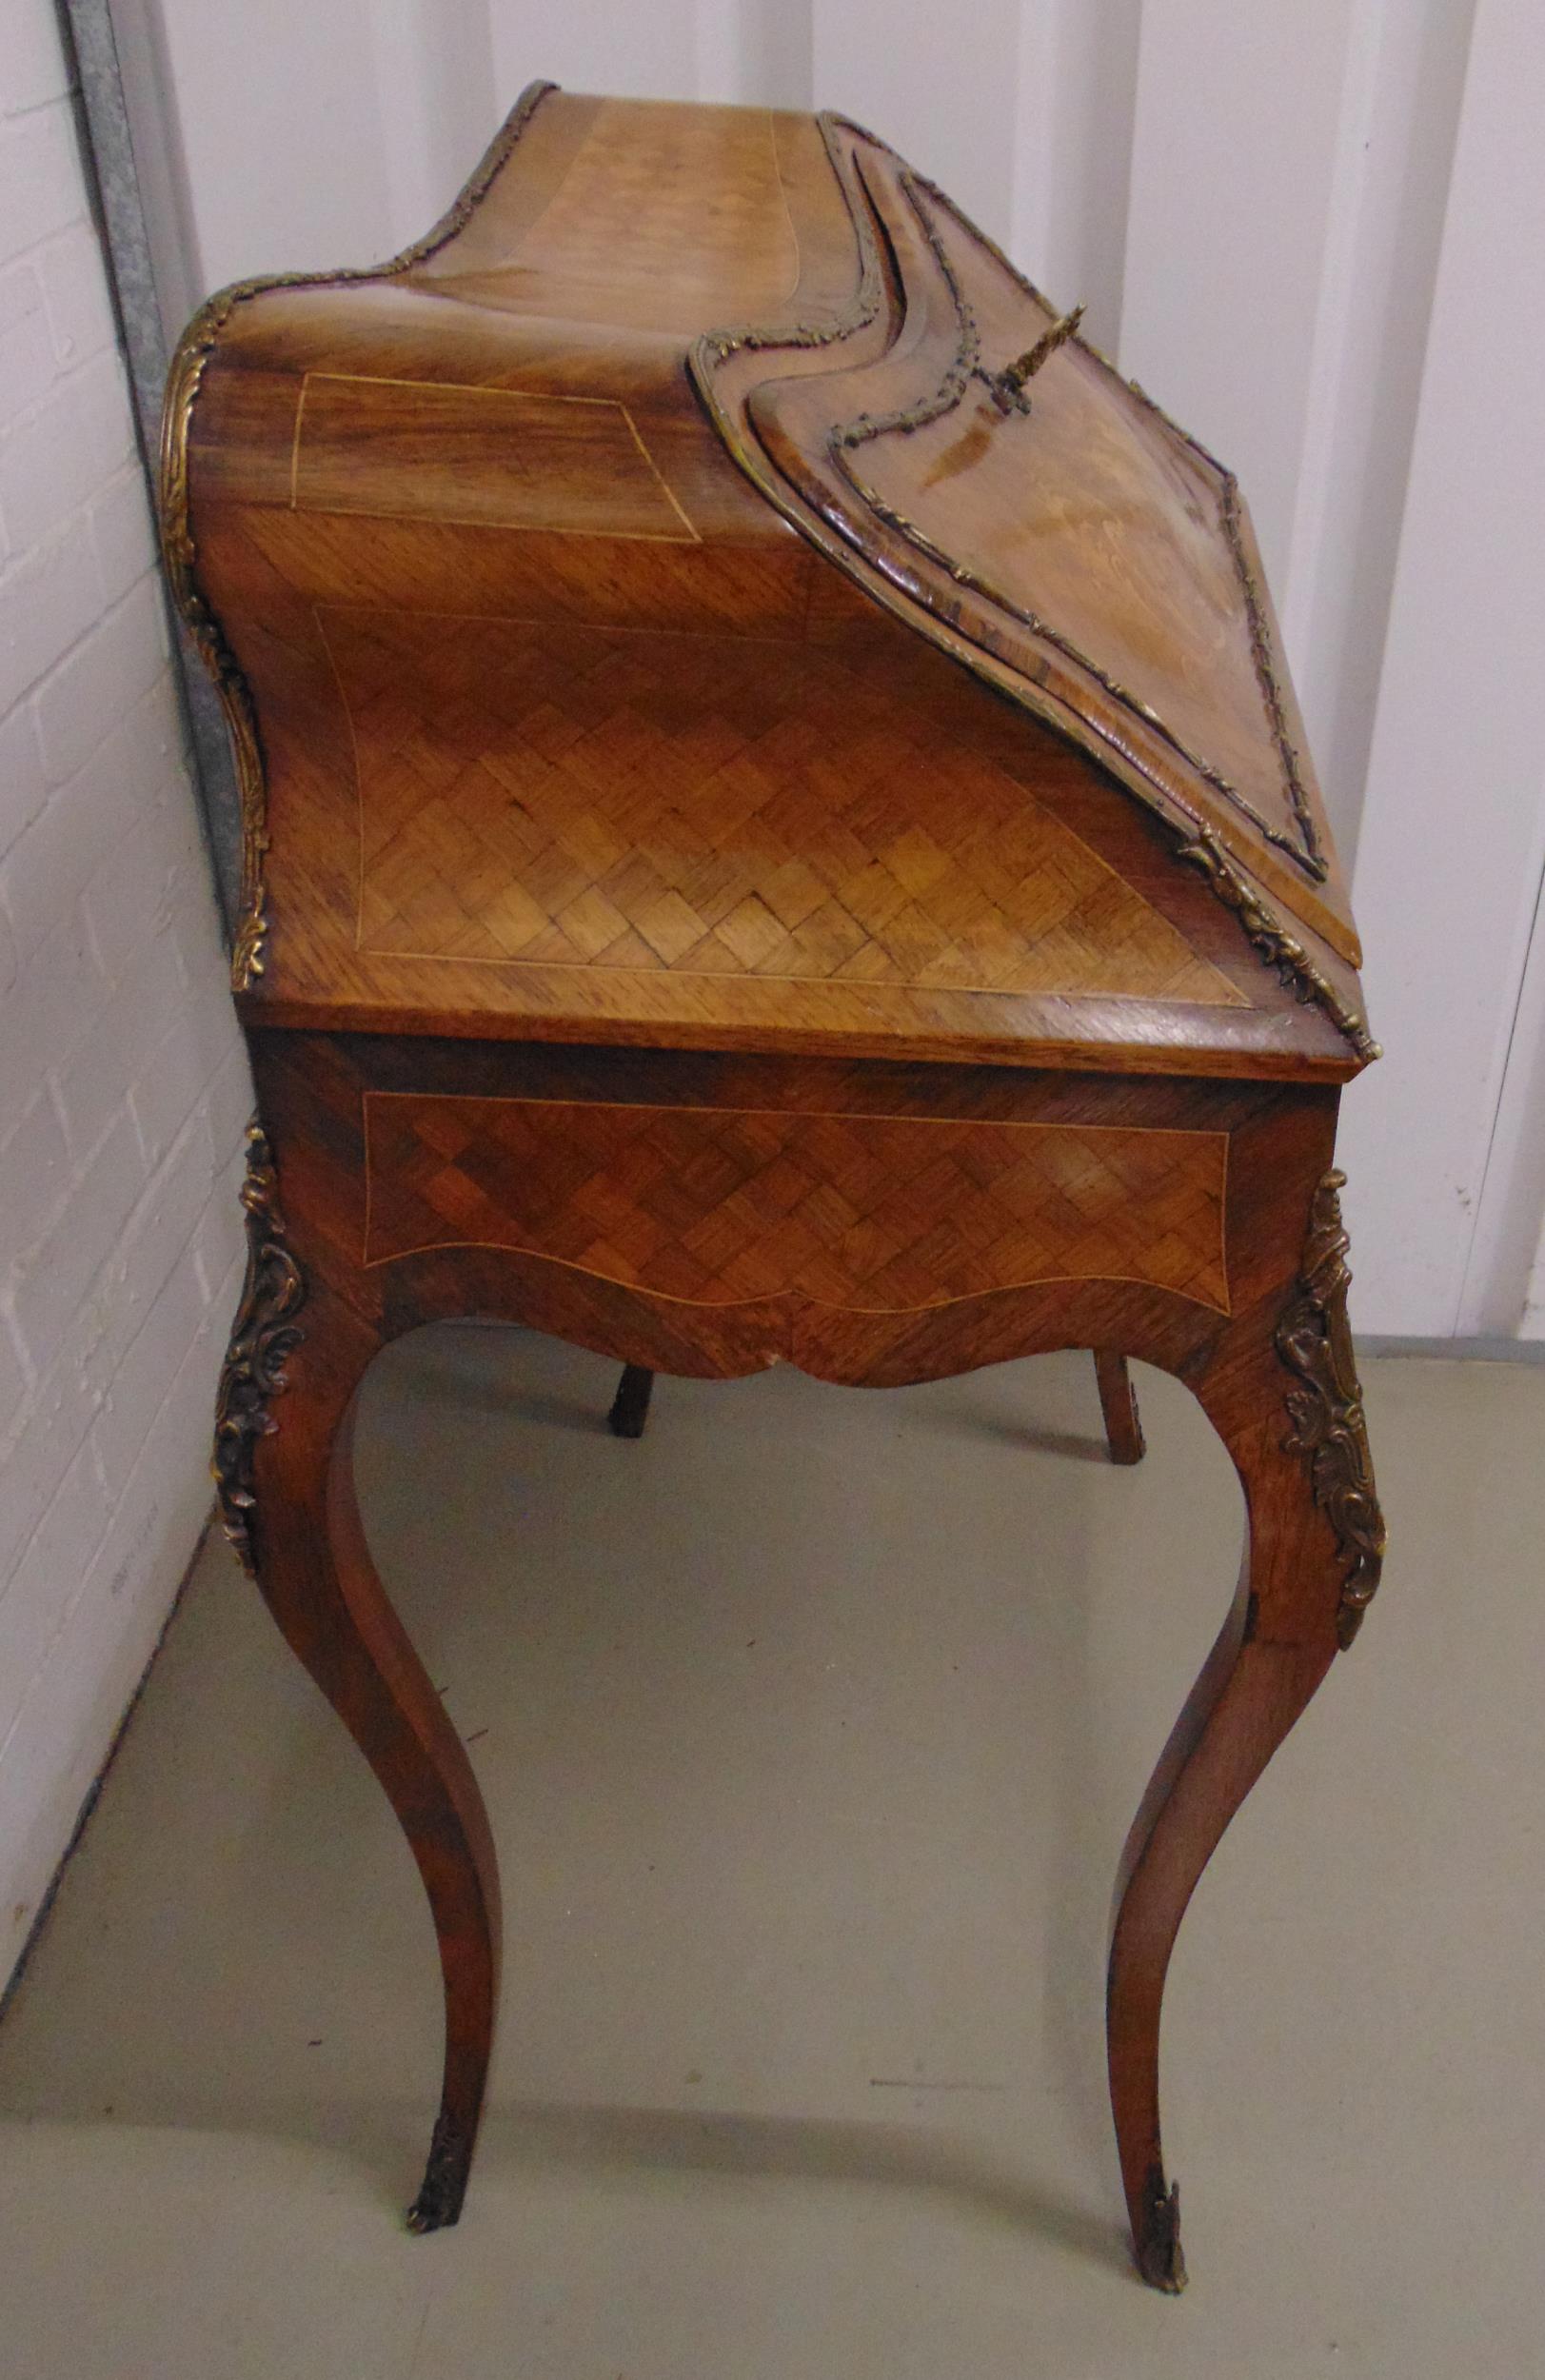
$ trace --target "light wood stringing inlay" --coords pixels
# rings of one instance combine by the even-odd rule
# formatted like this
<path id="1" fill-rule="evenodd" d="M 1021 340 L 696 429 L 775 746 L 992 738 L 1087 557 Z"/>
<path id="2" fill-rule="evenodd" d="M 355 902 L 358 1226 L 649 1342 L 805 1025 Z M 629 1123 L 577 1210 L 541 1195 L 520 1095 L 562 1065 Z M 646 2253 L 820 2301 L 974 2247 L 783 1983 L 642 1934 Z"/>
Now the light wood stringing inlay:
<path id="1" fill-rule="evenodd" d="M 354 729 L 361 812 L 360 947 L 379 954 L 958 990 L 1171 999 L 1244 1007 L 1244 996 L 1084 842 L 994 761 L 953 741 L 923 706 L 899 704 L 894 670 L 816 643 L 623 631 L 503 620 L 331 609 L 318 614 Z"/>
<path id="2" fill-rule="evenodd" d="M 469 386 L 312 372 L 304 383 L 296 424 L 291 493 L 297 509 L 520 527 L 573 534 L 693 542 L 697 533 L 666 486 L 625 407 L 617 402 Z"/>
<path id="3" fill-rule="evenodd" d="M 854 1311 L 906 1312 L 1006 1288 L 1057 1279 L 1116 1279 L 1170 1289 L 1225 1314 L 1230 1309 L 1223 1237 L 1228 1137 L 1223 1133 L 370 1092 L 364 1099 L 367 1189 L 365 1260 L 371 1265 L 430 1248 L 479 1244 L 538 1255 L 681 1301 L 724 1305 L 784 1295 Z"/>

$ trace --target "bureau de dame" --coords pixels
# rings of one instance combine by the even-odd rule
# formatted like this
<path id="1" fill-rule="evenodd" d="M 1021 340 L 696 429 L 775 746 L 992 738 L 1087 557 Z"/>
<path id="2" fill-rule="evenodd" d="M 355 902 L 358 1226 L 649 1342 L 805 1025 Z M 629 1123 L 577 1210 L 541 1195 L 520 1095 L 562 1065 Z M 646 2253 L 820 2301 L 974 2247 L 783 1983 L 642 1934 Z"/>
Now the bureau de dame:
<path id="1" fill-rule="evenodd" d="M 228 1526 L 286 1633 L 372 1762 L 417 1854 L 441 1942 L 447 2014 L 443 2098 L 414 2226 L 456 2219 L 474 2147 L 498 1992 L 498 1872 L 474 1771 L 380 1584 L 354 1503 L 348 1446 L 356 1388 L 384 1340 L 425 1320 L 479 1313 L 554 1332 L 628 1366 L 617 1426 L 641 1427 L 654 1372 L 727 1377 L 783 1359 L 828 1379 L 880 1388 L 1072 1345 L 1094 1351 L 1117 1458 L 1141 1453 L 1126 1359 L 1165 1366 L 1200 1398 L 1244 1480 L 1249 1537 L 1238 1593 L 1132 1829 L 1118 1893 L 1108 2004 L 1112 2099 L 1139 2268 L 1163 2290 L 1182 2282 L 1178 2200 L 1159 2143 L 1158 2039 L 1163 1975 L 1186 1900 L 1229 1818 L 1364 1616 L 1384 1546 L 1351 1352 L 1334 1144 L 1340 1088 L 1376 1056 L 1358 986 L 1359 949 L 1246 508 L 1232 475 L 1114 369 L 936 187 L 845 119 L 578 96 L 533 85 L 442 224 L 384 267 L 248 283 L 212 298 L 183 338 L 168 392 L 162 517 L 173 589 L 225 703 L 242 781 L 245 858 L 233 976 L 259 1091 L 248 1187 L 250 1265 L 219 1402 L 216 1469 Z"/>

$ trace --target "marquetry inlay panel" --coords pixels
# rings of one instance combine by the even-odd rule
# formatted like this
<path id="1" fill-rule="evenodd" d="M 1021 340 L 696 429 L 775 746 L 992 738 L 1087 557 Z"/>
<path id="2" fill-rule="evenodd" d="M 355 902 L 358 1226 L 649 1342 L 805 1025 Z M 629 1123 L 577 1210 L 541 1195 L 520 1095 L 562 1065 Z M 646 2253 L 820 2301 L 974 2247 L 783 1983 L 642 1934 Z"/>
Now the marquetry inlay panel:
<path id="1" fill-rule="evenodd" d="M 315 371 L 304 383 L 295 435 L 292 491 L 295 508 L 545 529 L 570 534 L 691 541 L 695 532 L 665 485 L 625 407 L 606 400 Z"/>
<path id="2" fill-rule="evenodd" d="M 450 616 L 327 609 L 321 620 L 353 726 L 361 815 L 360 946 L 375 954 L 1024 994 L 1102 995 L 1245 1006 L 1244 997 L 1090 846 L 986 754 L 961 744 L 928 704 L 899 699 L 893 659 L 792 641 L 617 631 Z"/>
<path id="3" fill-rule="evenodd" d="M 693 1303 L 728 1304 L 785 1295 L 858 1311 L 907 1311 L 1037 1281 L 1106 1278 L 1155 1285 L 1228 1311 L 1223 1225 L 1227 1140 L 1223 1133 L 367 1092 L 365 1112 L 368 1195 L 365 1257 L 372 1264 L 437 1246 L 487 1245 L 552 1258 L 610 1279 Z"/>

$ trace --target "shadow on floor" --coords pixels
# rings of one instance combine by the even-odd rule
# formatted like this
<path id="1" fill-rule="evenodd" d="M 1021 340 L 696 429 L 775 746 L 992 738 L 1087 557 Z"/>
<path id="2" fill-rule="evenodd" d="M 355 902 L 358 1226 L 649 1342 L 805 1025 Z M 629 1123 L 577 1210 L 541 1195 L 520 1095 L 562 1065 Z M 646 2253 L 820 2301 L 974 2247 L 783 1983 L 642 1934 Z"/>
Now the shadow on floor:
<path id="1" fill-rule="evenodd" d="M 650 2174 L 882 2188 L 900 2193 L 927 2193 L 1012 2232 L 1040 2239 L 1089 2264 L 1137 2279 L 1123 2234 L 1108 2214 L 1076 2203 L 978 2142 L 923 2126 L 667 2108 L 598 2106 L 517 2101 L 486 2111 L 467 2202 L 472 2214 L 513 2176 L 562 2172 L 625 2179 Z M 411 2199 L 429 2128 L 428 2110 L 406 2102 L 337 2105 L 310 2099 L 234 2112 L 217 2097 L 192 2093 L 178 2108 L 114 2106 L 111 2117 L 171 2131 L 241 2132 L 314 2147 L 349 2162 L 387 2220 Z M 30 2120 L 49 2122 L 50 2112 L 38 2108 Z"/>
<path id="2" fill-rule="evenodd" d="M 1123 2239 L 1106 2215 L 1080 2207 L 993 2156 L 979 2144 L 928 2129 L 800 2116 L 749 2115 L 729 2112 L 520 2104 L 488 2112 L 479 2159 L 493 2167 L 570 2167 L 619 2172 L 697 2172 L 762 2179 L 872 2184 L 939 2193 L 1018 2231 L 1032 2232 L 1080 2256 L 1124 2272 L 1132 2271 Z"/>

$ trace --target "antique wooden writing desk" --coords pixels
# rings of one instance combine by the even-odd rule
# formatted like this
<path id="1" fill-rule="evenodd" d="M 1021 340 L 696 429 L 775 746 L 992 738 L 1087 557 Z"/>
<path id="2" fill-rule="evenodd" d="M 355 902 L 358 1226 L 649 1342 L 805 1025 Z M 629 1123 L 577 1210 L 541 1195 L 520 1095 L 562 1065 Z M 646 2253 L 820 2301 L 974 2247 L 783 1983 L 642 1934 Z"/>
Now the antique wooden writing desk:
<path id="1" fill-rule="evenodd" d="M 349 1423 L 360 1378 L 384 1339 L 429 1319 L 475 1314 L 534 1324 L 624 1361 L 614 1426 L 640 1429 L 653 1371 L 726 1377 L 784 1360 L 829 1380 L 884 1387 L 1068 1345 L 1095 1350 L 1115 1454 L 1140 1453 L 1124 1359 L 1165 1366 L 1198 1396 L 1244 1481 L 1250 1538 L 1240 1589 L 1137 1817 L 1122 1870 L 1109 1968 L 1109 2073 L 1138 2264 L 1162 2289 L 1184 2277 L 1156 2098 L 1160 1991 L 1181 1912 L 1231 1815 L 1361 1619 L 1383 1542 L 1350 1350 L 1333 1148 L 1339 1087 L 1373 1056 L 1357 986 L 1358 951 L 1243 506 L 1233 479 L 1075 334 L 941 192 L 844 120 L 567 96 L 541 86 L 526 92 L 465 192 L 428 238 L 379 269 L 247 284 L 212 299 L 184 337 L 168 396 L 163 526 L 174 591 L 224 697 L 244 786 L 245 883 L 233 964 L 259 1091 L 248 1185 L 250 1265 L 221 1392 L 215 1470 L 228 1528 L 288 1638 L 370 1760 L 414 1848 L 439 1931 L 447 2014 L 444 2093 L 414 2227 L 453 2222 L 466 2186 L 494 2020 L 499 1936 L 496 1861 L 473 1770 L 371 1567 L 350 1485 Z"/>

